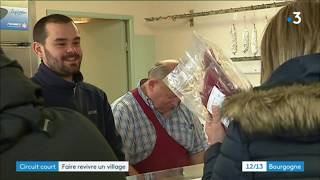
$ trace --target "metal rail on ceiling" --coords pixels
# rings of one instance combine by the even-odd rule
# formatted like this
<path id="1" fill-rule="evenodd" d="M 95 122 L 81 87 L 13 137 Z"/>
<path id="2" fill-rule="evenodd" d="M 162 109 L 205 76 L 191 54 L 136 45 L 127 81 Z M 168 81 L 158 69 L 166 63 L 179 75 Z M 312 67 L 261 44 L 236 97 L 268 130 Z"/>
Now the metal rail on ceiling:
<path id="1" fill-rule="evenodd" d="M 164 16 L 152 17 L 144 18 L 146 22 L 151 22 L 163 20 L 170 20 L 174 21 L 178 19 L 189 19 L 190 21 L 190 26 L 193 26 L 193 18 L 197 17 L 214 15 L 231 13 L 249 11 L 258 10 L 271 8 L 280 7 L 287 5 L 291 1 L 287 1 L 283 2 L 277 2 L 266 4 L 256 5 L 241 7 L 235 8 L 223 9 L 207 11 L 199 12 L 195 12 L 192 10 L 188 13 L 173 15 Z"/>

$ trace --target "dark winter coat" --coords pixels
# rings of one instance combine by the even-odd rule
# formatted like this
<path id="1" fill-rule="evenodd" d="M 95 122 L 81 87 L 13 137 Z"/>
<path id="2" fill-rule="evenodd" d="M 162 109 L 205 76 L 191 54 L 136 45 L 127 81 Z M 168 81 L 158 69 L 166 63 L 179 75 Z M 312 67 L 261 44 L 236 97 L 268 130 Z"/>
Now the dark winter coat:
<path id="1" fill-rule="evenodd" d="M 100 89 L 90 84 L 83 82 L 83 78 L 81 73 L 76 74 L 74 77 L 74 82 L 70 82 L 65 80 L 59 76 L 42 63 L 39 67 L 38 71 L 32 79 L 36 83 L 42 87 L 43 91 L 44 103 L 46 107 L 63 107 L 72 109 L 79 112 L 84 115 L 93 122 L 103 135 L 106 139 L 117 156 L 119 160 L 124 160 L 125 158 L 122 152 L 122 143 L 121 136 L 117 133 L 115 128 L 114 119 L 110 105 L 108 102 L 106 94 Z"/>
<path id="2" fill-rule="evenodd" d="M 115 161 L 117 159 L 111 148 L 97 129 L 89 120 L 79 113 L 69 109 L 61 108 L 43 108 L 41 98 L 41 89 L 24 76 L 21 68 L 15 61 L 11 61 L 1 54 L 0 65 L 0 179 L 3 180 L 65 180 L 82 180 L 95 179 L 99 180 L 114 179 L 125 179 L 125 174 L 119 173 L 20 173 L 16 173 L 16 161 Z"/>
<path id="3" fill-rule="evenodd" d="M 249 91 L 238 93 L 226 99 L 222 109 L 223 115 L 235 119 L 230 124 L 227 130 L 227 135 L 223 143 L 218 143 L 211 146 L 206 152 L 204 174 L 203 179 L 222 180 L 240 180 L 263 179 L 276 179 L 280 180 L 287 179 L 311 180 L 320 179 L 320 54 L 314 54 L 295 58 L 286 62 L 277 69 L 266 83 L 259 87 Z M 259 172 L 252 173 L 242 172 L 242 161 L 304 161 L 304 173 L 281 173 Z"/>

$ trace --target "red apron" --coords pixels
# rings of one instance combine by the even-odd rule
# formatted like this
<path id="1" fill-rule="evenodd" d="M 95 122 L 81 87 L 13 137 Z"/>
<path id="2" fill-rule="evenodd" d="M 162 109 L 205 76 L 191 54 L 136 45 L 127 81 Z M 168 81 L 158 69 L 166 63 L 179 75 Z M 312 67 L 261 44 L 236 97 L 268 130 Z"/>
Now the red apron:
<path id="1" fill-rule="evenodd" d="M 144 101 L 138 92 L 138 89 L 133 89 L 132 93 L 134 97 L 137 101 L 150 121 L 153 125 L 156 131 L 156 141 L 155 146 L 151 154 L 144 160 L 132 166 L 140 173 L 143 173 L 168 169 L 185 166 L 191 165 L 190 158 L 186 149 L 175 141 L 167 132 L 162 126 L 158 120 L 156 116 L 152 110 Z"/>

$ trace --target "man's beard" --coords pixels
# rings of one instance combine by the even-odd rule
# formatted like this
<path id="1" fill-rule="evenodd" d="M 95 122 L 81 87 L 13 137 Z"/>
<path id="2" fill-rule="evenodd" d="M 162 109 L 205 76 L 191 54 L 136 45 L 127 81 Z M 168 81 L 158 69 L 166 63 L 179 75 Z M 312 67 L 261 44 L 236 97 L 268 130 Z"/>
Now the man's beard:
<path id="1" fill-rule="evenodd" d="M 45 54 L 47 61 L 48 64 L 47 65 L 49 68 L 60 76 L 63 77 L 67 77 L 72 76 L 75 74 L 79 73 L 80 70 L 81 60 L 82 57 L 77 53 L 69 54 L 61 57 L 61 59 L 59 59 L 55 57 L 45 48 L 44 47 Z M 80 61 L 79 65 L 76 65 L 71 67 L 64 64 L 64 60 L 71 57 L 73 57 L 76 59 L 80 59 Z"/>

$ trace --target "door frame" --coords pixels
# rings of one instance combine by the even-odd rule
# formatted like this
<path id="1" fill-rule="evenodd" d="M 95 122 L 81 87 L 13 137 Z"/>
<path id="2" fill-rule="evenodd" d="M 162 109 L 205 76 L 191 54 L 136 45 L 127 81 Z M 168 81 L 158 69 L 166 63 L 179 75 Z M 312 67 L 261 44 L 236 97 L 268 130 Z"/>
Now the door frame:
<path id="1" fill-rule="evenodd" d="M 133 24 L 133 16 L 127 15 L 122 15 L 106 14 L 98 13 L 86 12 L 66 11 L 59 10 L 47 9 L 46 12 L 47 15 L 54 14 L 62 14 L 68 16 L 75 16 L 92 18 L 96 18 L 110 20 L 121 20 L 125 21 L 125 25 L 127 44 L 127 68 L 128 72 L 127 76 L 128 80 L 127 84 L 128 90 L 133 88 L 134 78 L 134 71 L 133 66 L 134 68 L 133 59 L 133 37 L 134 33 Z"/>

